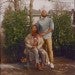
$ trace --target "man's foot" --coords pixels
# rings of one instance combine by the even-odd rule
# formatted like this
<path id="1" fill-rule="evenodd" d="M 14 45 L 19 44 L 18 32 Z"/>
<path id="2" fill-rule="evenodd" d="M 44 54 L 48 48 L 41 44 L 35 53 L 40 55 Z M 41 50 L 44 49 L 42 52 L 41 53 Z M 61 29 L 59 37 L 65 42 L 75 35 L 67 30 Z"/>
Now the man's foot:
<path id="1" fill-rule="evenodd" d="M 47 66 L 50 66 L 50 62 L 48 62 L 44 64 Z"/>
<path id="2" fill-rule="evenodd" d="M 50 65 L 50 62 L 46 63 L 49 65 Z"/>
<path id="3" fill-rule="evenodd" d="M 50 63 L 50 66 L 53 70 L 54 68 L 54 64 L 52 63 Z"/>

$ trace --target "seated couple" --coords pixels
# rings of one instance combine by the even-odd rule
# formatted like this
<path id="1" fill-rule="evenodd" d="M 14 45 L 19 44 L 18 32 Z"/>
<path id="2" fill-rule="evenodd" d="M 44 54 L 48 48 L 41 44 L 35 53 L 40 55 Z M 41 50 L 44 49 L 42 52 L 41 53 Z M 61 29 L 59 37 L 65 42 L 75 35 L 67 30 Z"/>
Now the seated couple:
<path id="1" fill-rule="evenodd" d="M 41 38 L 43 37 L 38 34 L 37 26 L 35 25 L 33 25 L 32 28 L 32 30 L 30 34 L 29 33 L 25 39 L 25 44 L 27 49 L 26 49 L 28 52 L 29 56 L 29 60 L 32 61 L 33 55 L 32 57 L 32 52 L 34 54 L 35 62 L 35 67 L 39 70 L 43 70 L 44 66 L 45 65 L 49 64 L 48 65 L 50 64 L 47 52 L 44 50 L 42 46 L 43 46 L 44 42 L 43 38 Z M 40 59 L 41 57 L 41 61 L 39 61 Z"/>

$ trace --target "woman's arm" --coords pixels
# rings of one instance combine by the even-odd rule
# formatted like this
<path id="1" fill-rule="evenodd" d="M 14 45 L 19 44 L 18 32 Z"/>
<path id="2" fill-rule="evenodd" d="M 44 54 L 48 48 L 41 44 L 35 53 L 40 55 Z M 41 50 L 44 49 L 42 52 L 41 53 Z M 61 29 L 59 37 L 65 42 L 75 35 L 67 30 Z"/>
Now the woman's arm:
<path id="1" fill-rule="evenodd" d="M 42 37 L 40 35 L 39 39 L 37 48 L 39 49 L 42 48 L 42 47 L 44 43 L 44 41 Z"/>
<path id="2" fill-rule="evenodd" d="M 30 38 L 29 34 L 25 39 L 25 45 L 30 48 L 32 48 L 32 45 L 31 45 L 29 40 Z"/>

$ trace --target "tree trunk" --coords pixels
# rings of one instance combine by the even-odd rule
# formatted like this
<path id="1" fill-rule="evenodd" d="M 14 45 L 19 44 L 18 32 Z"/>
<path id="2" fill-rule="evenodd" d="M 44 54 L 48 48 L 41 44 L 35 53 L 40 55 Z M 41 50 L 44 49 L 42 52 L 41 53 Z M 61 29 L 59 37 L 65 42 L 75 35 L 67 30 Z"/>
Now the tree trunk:
<path id="1" fill-rule="evenodd" d="M 18 11 L 19 9 L 19 0 L 14 0 L 14 5 L 15 11 Z"/>
<path id="2" fill-rule="evenodd" d="M 13 4 L 14 2 L 14 7 L 15 11 L 16 11 L 20 10 L 19 5 L 19 0 L 14 0 Z"/>
<path id="3" fill-rule="evenodd" d="M 12 3 L 13 3 L 15 11 L 16 11 L 20 10 L 19 1 L 21 0 L 7 0 L 11 3 L 8 5 L 12 7 L 11 4 Z"/>
<path id="4" fill-rule="evenodd" d="M 32 17 L 33 13 L 32 14 L 33 6 L 33 1 L 35 0 L 30 0 L 30 8 L 29 12 L 30 20 L 30 25 L 32 25 L 32 19 L 33 15 Z"/>

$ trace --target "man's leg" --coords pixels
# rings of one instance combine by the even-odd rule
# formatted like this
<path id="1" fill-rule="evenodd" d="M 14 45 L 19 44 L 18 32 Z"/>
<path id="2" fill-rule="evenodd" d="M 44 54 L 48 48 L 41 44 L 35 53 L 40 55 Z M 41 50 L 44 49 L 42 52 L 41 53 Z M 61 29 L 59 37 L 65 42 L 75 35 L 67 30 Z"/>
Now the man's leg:
<path id="1" fill-rule="evenodd" d="M 51 37 L 46 40 L 48 51 L 49 59 L 52 64 L 54 61 L 53 55 L 52 44 L 52 38 Z"/>
<path id="2" fill-rule="evenodd" d="M 54 68 L 53 62 L 54 62 L 53 52 L 52 47 L 52 38 L 51 37 L 47 39 L 46 40 L 48 51 L 48 53 L 49 59 L 51 63 L 51 68 Z"/>

